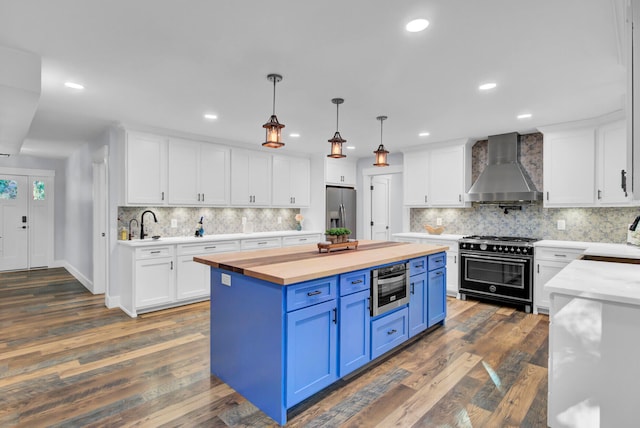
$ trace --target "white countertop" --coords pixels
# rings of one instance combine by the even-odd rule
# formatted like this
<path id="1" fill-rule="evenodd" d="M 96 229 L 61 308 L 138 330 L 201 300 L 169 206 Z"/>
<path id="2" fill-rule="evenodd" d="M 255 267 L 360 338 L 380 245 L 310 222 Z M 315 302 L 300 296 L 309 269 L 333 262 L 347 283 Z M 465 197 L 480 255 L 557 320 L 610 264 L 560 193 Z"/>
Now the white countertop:
<path id="1" fill-rule="evenodd" d="M 440 234 L 440 235 L 425 233 L 418 233 L 409 232 L 405 233 L 395 233 L 391 236 L 396 237 L 412 238 L 423 239 L 444 240 L 451 241 L 456 241 L 462 238 L 465 235 L 447 234 Z"/>
<path id="2" fill-rule="evenodd" d="M 324 233 L 320 231 L 304 230 L 306 231 L 285 231 L 265 232 L 243 233 L 205 235 L 204 237 L 197 237 L 193 236 L 185 237 L 162 237 L 159 239 L 153 239 L 149 237 L 144 239 L 122 240 L 118 240 L 119 244 L 132 247 L 149 246 L 172 244 L 190 244 L 221 241 L 265 238 L 276 237 L 301 236 L 320 234 Z"/>
<path id="3" fill-rule="evenodd" d="M 548 292 L 606 301 L 636 305 L 640 306 L 640 264 L 634 264 L 579 260 L 575 260 L 548 281 L 545 287 Z"/>

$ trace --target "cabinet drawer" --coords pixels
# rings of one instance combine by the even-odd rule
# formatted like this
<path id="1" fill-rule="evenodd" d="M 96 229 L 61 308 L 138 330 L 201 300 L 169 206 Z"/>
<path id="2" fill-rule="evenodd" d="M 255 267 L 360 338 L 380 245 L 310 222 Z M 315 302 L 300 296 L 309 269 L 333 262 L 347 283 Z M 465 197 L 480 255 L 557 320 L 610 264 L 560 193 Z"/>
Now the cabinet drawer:
<path id="1" fill-rule="evenodd" d="M 213 253 L 236 251 L 240 250 L 240 241 L 237 240 L 233 241 L 218 241 L 194 244 L 183 244 L 177 246 L 177 255 L 199 255 Z"/>
<path id="2" fill-rule="evenodd" d="M 247 239 L 241 241 L 241 248 L 245 250 L 253 249 L 276 248 L 281 247 L 281 240 L 278 236 L 277 238 Z"/>
<path id="3" fill-rule="evenodd" d="M 419 274 L 426 272 L 427 268 L 427 257 L 421 257 L 419 258 L 413 259 L 409 261 L 410 267 L 410 276 L 416 275 Z"/>
<path id="4" fill-rule="evenodd" d="M 371 331 L 372 337 L 372 359 L 377 357 L 394 348 L 401 343 L 408 339 L 408 311 L 406 307 L 400 310 L 372 321 Z"/>
<path id="5" fill-rule="evenodd" d="M 135 254 L 136 260 L 148 259 L 162 257 L 169 257 L 173 256 L 174 252 L 174 246 L 157 246 L 153 247 L 145 248 L 140 248 L 136 249 Z"/>
<path id="6" fill-rule="evenodd" d="M 428 270 L 430 271 L 432 270 L 441 268 L 446 266 L 446 253 L 437 253 L 439 254 L 432 255 L 428 257 Z"/>
<path id="7" fill-rule="evenodd" d="M 282 239 L 282 247 L 290 246 L 308 244 L 316 243 L 321 241 L 321 235 L 317 234 L 311 235 L 296 236 L 284 237 Z"/>
<path id="8" fill-rule="evenodd" d="M 535 258 L 538 259 L 548 260 L 565 261 L 569 262 L 578 259 L 582 254 L 586 248 L 575 249 L 565 248 L 539 247 L 535 247 Z"/>
<path id="9" fill-rule="evenodd" d="M 286 293 L 286 308 L 287 312 L 303 308 L 336 298 L 337 276 L 334 276 L 301 283 L 295 285 L 287 286 Z"/>
<path id="10" fill-rule="evenodd" d="M 370 271 L 369 269 L 363 270 L 340 275 L 340 296 L 345 296 L 357 292 L 370 289 Z"/>

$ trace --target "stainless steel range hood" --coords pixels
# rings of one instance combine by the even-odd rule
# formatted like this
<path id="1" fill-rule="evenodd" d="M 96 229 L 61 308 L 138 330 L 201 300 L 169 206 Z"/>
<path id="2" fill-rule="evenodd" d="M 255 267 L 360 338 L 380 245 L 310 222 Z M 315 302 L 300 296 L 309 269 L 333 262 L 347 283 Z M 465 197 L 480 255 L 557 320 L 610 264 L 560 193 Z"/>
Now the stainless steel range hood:
<path id="1" fill-rule="evenodd" d="M 488 137 L 488 164 L 468 192 L 468 200 L 474 202 L 505 202 L 536 201 L 542 199 L 542 193 L 537 190 L 528 174 L 519 161 L 520 151 L 519 134 L 515 132 Z"/>

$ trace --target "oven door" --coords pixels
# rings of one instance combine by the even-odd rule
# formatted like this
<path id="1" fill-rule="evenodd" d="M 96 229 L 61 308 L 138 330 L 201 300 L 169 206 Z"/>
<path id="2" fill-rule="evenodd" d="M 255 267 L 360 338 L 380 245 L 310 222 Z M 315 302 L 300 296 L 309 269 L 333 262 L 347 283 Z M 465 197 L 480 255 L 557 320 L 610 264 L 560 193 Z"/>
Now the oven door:
<path id="1" fill-rule="evenodd" d="M 532 260 L 525 257 L 514 257 L 494 255 L 477 254 L 460 252 L 461 265 L 460 292 L 466 291 L 489 296 L 500 296 L 527 302 L 532 302 Z"/>

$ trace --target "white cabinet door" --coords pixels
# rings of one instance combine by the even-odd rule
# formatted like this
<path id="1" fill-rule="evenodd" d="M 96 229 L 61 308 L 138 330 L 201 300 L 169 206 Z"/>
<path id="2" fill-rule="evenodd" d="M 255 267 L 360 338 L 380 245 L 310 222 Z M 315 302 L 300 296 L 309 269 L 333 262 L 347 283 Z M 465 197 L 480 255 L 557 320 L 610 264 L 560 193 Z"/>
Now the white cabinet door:
<path id="1" fill-rule="evenodd" d="M 173 257 L 159 257 L 136 261 L 135 272 L 135 305 L 137 309 L 173 302 L 174 298 L 174 261 Z"/>
<path id="2" fill-rule="evenodd" d="M 416 152 L 404 153 L 404 204 L 410 206 L 428 206 L 428 197 L 429 169 L 430 165 L 429 160 L 431 152 L 425 151 L 423 152 Z"/>
<path id="3" fill-rule="evenodd" d="M 628 205 L 631 199 L 631 175 L 629 171 L 627 160 L 627 146 L 626 121 L 619 121 L 598 128 L 598 168 L 599 166 L 597 196 L 598 204 L 607 206 L 618 205 Z M 623 177 L 622 171 L 624 171 L 628 185 L 626 194 L 622 187 Z"/>
<path id="4" fill-rule="evenodd" d="M 170 204 L 183 205 L 192 205 L 199 204 L 198 198 L 199 194 L 198 184 L 199 182 L 198 171 L 200 152 L 200 142 L 176 139 L 171 139 L 169 143 L 169 192 L 168 199 Z"/>
<path id="5" fill-rule="evenodd" d="M 595 186 L 596 182 L 595 165 L 596 144 L 595 137 L 595 129 L 591 127 L 577 130 L 545 134 L 544 153 L 544 187 L 545 191 L 544 202 L 544 207 L 581 206 L 592 206 L 595 202 Z"/>
<path id="6" fill-rule="evenodd" d="M 271 202 L 271 155 L 239 149 L 233 149 L 231 156 L 231 199 L 233 205 L 246 206 L 268 206 Z"/>
<path id="7" fill-rule="evenodd" d="M 549 309 L 550 302 L 549 293 L 545 290 L 544 285 L 565 267 L 568 265 L 568 262 L 540 260 L 536 264 L 536 269 L 534 281 L 535 288 L 534 291 L 534 313 L 538 313 L 538 309 Z"/>
<path id="8" fill-rule="evenodd" d="M 430 157 L 430 167 L 428 168 L 429 178 L 429 206 L 444 206 L 448 207 L 459 206 L 465 206 L 463 194 L 466 192 L 464 179 L 465 175 L 464 149 L 463 145 L 431 150 Z"/>
<path id="9" fill-rule="evenodd" d="M 230 150 L 225 147 L 203 142 L 200 146 L 199 179 L 200 204 L 204 205 L 228 205 L 230 200 Z"/>
<path id="10" fill-rule="evenodd" d="M 347 186 L 356 186 L 356 164 L 353 162 L 344 158 L 325 158 L 325 182 L 328 184 L 333 184 Z"/>
<path id="11" fill-rule="evenodd" d="M 272 205 L 290 207 L 303 207 L 309 205 L 310 197 L 310 163 L 308 159 L 275 155 L 273 156 L 272 177 Z"/>
<path id="12" fill-rule="evenodd" d="M 183 300 L 204 297 L 208 296 L 210 292 L 210 286 L 209 282 L 210 276 L 210 267 L 206 265 L 193 261 L 193 255 L 187 256 L 178 256 L 177 261 L 177 271 L 176 294 L 177 300 Z"/>
<path id="13" fill-rule="evenodd" d="M 457 296 L 459 291 L 459 287 L 458 283 L 459 277 L 458 252 L 450 250 L 446 252 L 447 256 L 446 276 L 447 274 L 446 289 L 447 295 L 453 296 Z M 454 242 L 448 245 L 451 246 L 455 246 L 458 244 Z"/>
<path id="14" fill-rule="evenodd" d="M 129 132 L 126 135 L 126 153 L 125 157 L 126 169 L 125 186 L 127 204 L 165 205 L 167 201 L 167 141 L 165 137 L 139 133 Z"/>

